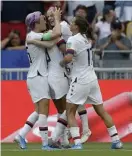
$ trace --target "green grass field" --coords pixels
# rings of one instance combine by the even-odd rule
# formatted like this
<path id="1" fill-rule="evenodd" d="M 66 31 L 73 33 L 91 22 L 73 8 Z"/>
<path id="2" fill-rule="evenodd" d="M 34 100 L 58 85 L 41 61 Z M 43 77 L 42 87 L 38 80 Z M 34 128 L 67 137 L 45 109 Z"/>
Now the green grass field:
<path id="1" fill-rule="evenodd" d="M 79 155 L 84 156 L 132 156 L 132 143 L 125 143 L 124 145 L 124 149 L 120 150 L 111 150 L 110 148 L 110 144 L 108 143 L 87 143 L 83 145 L 84 149 L 82 150 L 67 150 L 49 151 L 42 151 L 41 148 L 41 144 L 37 144 L 31 143 L 33 144 L 28 144 L 28 149 L 24 151 L 20 149 L 19 149 L 17 145 L 13 143 L 14 144 L 8 144 L 2 143 L 1 146 L 1 152 L 2 156 L 81 156 Z"/>

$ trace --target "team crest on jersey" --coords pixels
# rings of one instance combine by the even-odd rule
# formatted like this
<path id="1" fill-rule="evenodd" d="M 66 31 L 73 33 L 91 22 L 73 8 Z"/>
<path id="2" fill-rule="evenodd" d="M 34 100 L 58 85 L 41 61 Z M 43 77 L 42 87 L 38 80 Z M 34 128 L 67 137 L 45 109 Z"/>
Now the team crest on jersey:
<path id="1" fill-rule="evenodd" d="M 72 44 L 73 43 L 67 43 L 67 48 L 71 48 Z"/>

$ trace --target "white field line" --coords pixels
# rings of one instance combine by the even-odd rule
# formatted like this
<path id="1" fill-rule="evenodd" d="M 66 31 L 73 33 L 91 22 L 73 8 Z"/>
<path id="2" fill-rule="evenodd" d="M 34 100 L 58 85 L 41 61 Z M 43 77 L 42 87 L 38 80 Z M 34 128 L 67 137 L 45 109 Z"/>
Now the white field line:
<path id="1" fill-rule="evenodd" d="M 75 152 L 73 151 L 82 152 L 89 152 L 87 151 L 93 152 L 97 151 L 98 152 L 113 151 L 113 152 L 117 151 L 128 152 L 132 152 L 132 149 L 124 149 L 118 150 L 104 149 L 89 149 L 75 150 L 66 149 L 63 149 L 59 150 L 51 150 L 48 152 L 57 152 L 61 151 L 59 152 L 64 151 L 68 151 Z M 26 150 L 16 149 L 1 149 L 1 152 L 8 152 L 6 151 L 13 152 L 27 152 L 36 151 L 47 152 L 49 151 L 44 150 L 46 151 L 44 151 L 40 149 L 30 149 Z"/>

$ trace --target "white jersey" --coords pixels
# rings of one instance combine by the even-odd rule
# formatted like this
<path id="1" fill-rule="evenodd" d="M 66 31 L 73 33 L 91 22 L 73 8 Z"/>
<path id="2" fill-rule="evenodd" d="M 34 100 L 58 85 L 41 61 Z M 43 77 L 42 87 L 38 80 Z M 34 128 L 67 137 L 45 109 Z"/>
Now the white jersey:
<path id="1" fill-rule="evenodd" d="M 62 36 L 65 41 L 67 41 L 70 36 L 72 36 L 72 32 L 70 31 L 70 27 L 68 23 L 66 21 L 62 21 L 60 24 L 61 26 L 61 30 Z"/>
<path id="2" fill-rule="evenodd" d="M 63 39 L 67 42 L 68 38 L 72 36 L 72 32 L 70 31 L 70 27 L 68 23 L 65 21 L 63 21 L 60 23 L 61 27 L 61 31 Z M 72 63 L 69 63 L 66 67 L 66 75 L 70 78 L 72 66 Z"/>
<path id="3" fill-rule="evenodd" d="M 47 65 L 45 51 L 45 49 L 34 45 L 32 44 L 27 45 L 26 43 L 27 51 L 30 63 L 30 66 L 28 74 L 27 78 L 28 77 L 34 77 L 38 75 L 38 73 L 43 76 L 48 76 Z M 28 33 L 26 39 L 30 40 L 37 39 L 41 40 L 43 33 L 38 33 L 31 31 L 32 32 Z"/>
<path id="4" fill-rule="evenodd" d="M 63 56 L 62 52 L 58 49 L 57 45 L 53 46 L 52 48 L 48 49 L 46 53 L 47 57 L 48 65 L 48 73 L 56 76 L 64 77 L 64 75 L 65 69 L 61 67 L 59 63 L 63 60 Z M 64 40 L 62 39 L 61 39 L 60 42 Z"/>
<path id="5" fill-rule="evenodd" d="M 69 50 L 69 53 L 74 53 L 73 62 L 73 67 L 71 73 L 72 82 L 73 81 L 77 78 L 78 83 L 85 84 L 90 82 L 96 79 L 97 79 L 97 77 L 93 68 L 92 53 L 91 47 L 92 47 L 91 43 L 92 42 L 87 40 L 86 36 L 83 36 L 79 33 L 69 38 L 67 42 L 67 53 Z"/>

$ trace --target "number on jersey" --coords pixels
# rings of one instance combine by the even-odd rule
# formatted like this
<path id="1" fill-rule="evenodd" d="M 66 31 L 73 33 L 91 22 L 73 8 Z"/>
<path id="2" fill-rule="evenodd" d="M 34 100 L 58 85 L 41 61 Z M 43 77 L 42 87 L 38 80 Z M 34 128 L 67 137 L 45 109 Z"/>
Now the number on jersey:
<path id="1" fill-rule="evenodd" d="M 88 55 L 88 65 L 89 67 L 92 63 L 92 55 L 91 57 L 92 54 L 91 49 L 92 51 L 91 47 L 90 49 L 87 49 Z"/>

